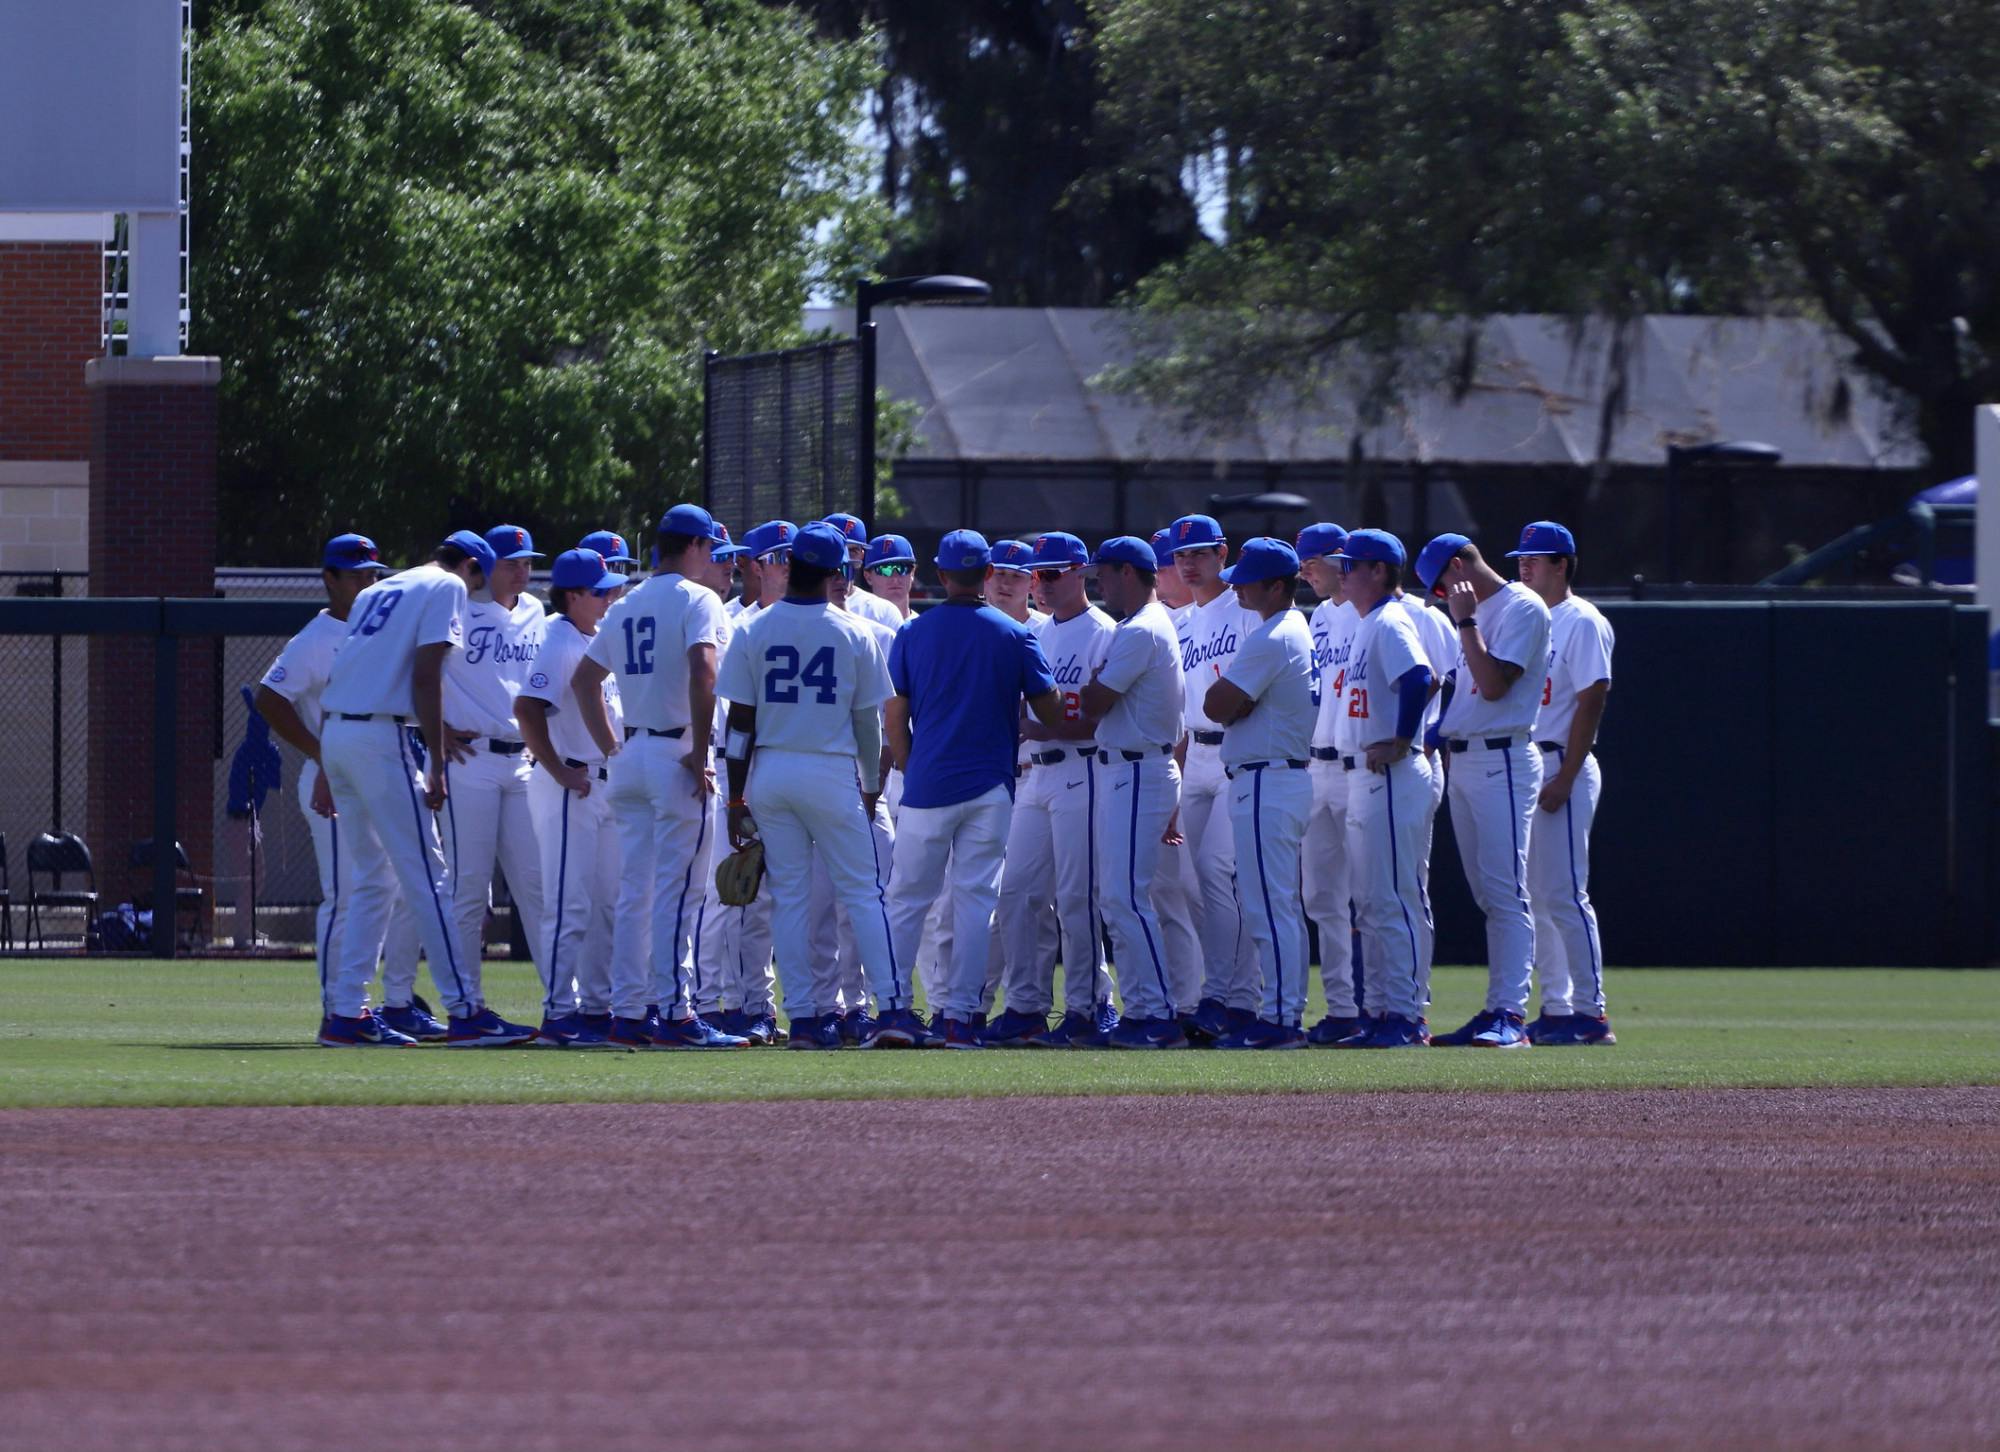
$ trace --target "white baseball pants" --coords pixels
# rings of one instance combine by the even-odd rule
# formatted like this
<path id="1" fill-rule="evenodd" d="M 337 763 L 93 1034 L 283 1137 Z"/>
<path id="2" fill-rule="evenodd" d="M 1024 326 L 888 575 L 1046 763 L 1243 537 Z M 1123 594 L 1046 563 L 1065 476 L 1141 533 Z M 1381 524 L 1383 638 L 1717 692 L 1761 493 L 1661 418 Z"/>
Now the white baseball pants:
<path id="1" fill-rule="evenodd" d="M 1554 813 L 1535 809 L 1528 862 L 1530 891 L 1536 924 L 1536 963 L 1541 979 L 1542 1013 L 1559 1017 L 1577 1011 L 1597 1018 L 1605 1015 L 1602 947 L 1595 910 L 1588 893 L 1589 836 L 1601 791 L 1601 772 L 1594 754 L 1587 754 L 1566 803 Z M 1554 746 L 1546 753 L 1560 763 L 1566 748 Z"/>
<path id="2" fill-rule="evenodd" d="M 830 878 L 834 900 L 848 914 L 865 974 L 884 1004 L 892 1002 L 899 979 L 891 944 L 890 919 L 877 872 L 876 837 L 859 799 L 853 757 L 761 747 L 754 753 L 745 796 L 766 851 L 766 865 L 773 896 L 773 920 L 779 981 L 788 1017 L 794 1019 L 836 1011 L 841 990 L 837 960 L 823 949 L 833 924 L 812 911 L 812 877 L 816 860 Z"/>
<path id="3" fill-rule="evenodd" d="M 1485 916 L 1489 975 L 1486 1009 L 1525 1013 L 1535 957 L 1535 924 L 1527 883 L 1528 846 L 1542 778 L 1540 751 L 1521 739 L 1508 739 L 1503 747 L 1490 748 L 1484 739 L 1474 739 L 1467 750 L 1451 753 L 1447 782 L 1454 830 L 1471 894 Z"/>
<path id="4" fill-rule="evenodd" d="M 610 762 L 609 802 L 618 843 L 620 876 L 612 946 L 612 1010 L 618 1017 L 641 1018 L 649 1005 L 657 1005 L 663 1015 L 681 1019 L 691 1011 L 685 992 L 692 978 L 692 930 L 710 860 L 709 795 L 681 761 L 688 748 L 682 738 L 654 737 L 641 732 L 633 736 Z"/>
<path id="5" fill-rule="evenodd" d="M 311 809 L 311 798 L 321 770 L 308 760 L 298 776 L 298 799 L 311 836 L 322 896 L 316 917 L 315 950 L 323 1012 L 355 1018 L 366 1004 L 368 983 L 373 976 L 371 956 L 369 976 L 356 984 L 342 978 L 342 992 L 336 996 L 334 989 L 344 935 L 355 934 L 357 943 L 380 943 L 388 913 L 397 901 L 396 882 L 385 852 L 358 815 L 323 817 Z"/>
<path id="6" fill-rule="evenodd" d="M 386 858 L 412 914 L 420 944 L 431 962 L 433 978 L 451 1016 L 464 1017 L 484 1006 L 479 960 L 461 958 L 451 917 L 452 885 L 433 815 L 424 807 L 421 774 L 413 761 L 404 727 L 387 718 L 351 722 L 331 715 L 322 734 L 322 759 L 340 814 L 352 819 L 352 840 L 366 841 L 371 835 Z M 365 1000 L 366 987 L 373 976 L 380 945 L 369 934 L 342 934 L 331 993 L 335 1003 L 354 1004 Z"/>
<path id="7" fill-rule="evenodd" d="M 1350 878 L 1363 938 L 1364 996 L 1369 1014 L 1392 1013 L 1416 1022 L 1426 1018 L 1434 941 L 1432 915 L 1417 862 L 1425 841 L 1431 796 L 1431 766 L 1421 755 L 1410 755 L 1375 773 L 1359 765 L 1350 775 L 1348 806 Z"/>
<path id="8" fill-rule="evenodd" d="M 1307 820 L 1312 807 L 1312 783 L 1307 769 L 1277 765 L 1236 771 L 1231 790 L 1231 821 L 1235 838 L 1238 886 L 1245 903 L 1244 921 L 1258 953 L 1263 987 L 1257 1016 L 1265 1022 L 1300 1028 L 1308 989 L 1305 916 L 1302 899 L 1300 857 Z"/>
<path id="9" fill-rule="evenodd" d="M 413 1000 L 422 950 L 413 915 L 398 886 L 393 895 L 380 948 L 383 983 L 383 1002 L 385 1006 L 408 1007 Z"/>
<path id="10" fill-rule="evenodd" d="M 1169 968 L 1166 934 L 1155 904 L 1155 883 L 1165 848 L 1160 839 L 1179 801 L 1179 770 L 1171 755 L 1155 753 L 1130 762 L 1115 750 L 1096 767 L 1102 799 L 1095 817 L 1100 906 L 1111 935 L 1124 1013 L 1129 1017 L 1155 1019 L 1172 1017 L 1195 1006 L 1176 998 L 1175 976 Z"/>
<path id="11" fill-rule="evenodd" d="M 483 953 L 483 930 L 496 863 L 505 873 L 510 898 L 537 967 L 548 960 L 548 945 L 544 934 L 541 856 L 528 803 L 528 781 L 533 762 L 525 752 L 502 756 L 489 751 L 483 738 L 472 743 L 477 753 L 469 760 L 448 766 L 449 790 L 443 813 L 444 844 L 453 871 L 455 922 L 462 961 L 479 961 Z"/>
<path id="12" fill-rule="evenodd" d="M 972 800 L 938 808 L 901 807 L 899 842 L 888 897 L 889 918 L 898 976 L 894 997 L 877 999 L 879 1009 L 899 1009 L 912 1007 L 911 965 L 926 917 L 944 885 L 948 858 L 955 936 L 950 975 L 937 1008 L 948 1017 L 965 1021 L 981 1010 L 990 935 L 997 903 L 1013 804 L 1007 784 L 1001 784 Z"/>
<path id="13" fill-rule="evenodd" d="M 919 945 L 916 975 L 926 1004 L 934 1008 L 943 1002 L 955 937 L 953 922 L 955 916 L 948 862 L 945 884 L 925 922 Z M 1046 979 L 1052 983 L 1061 945 L 1053 900 L 1036 905 L 1032 913 L 1037 925 L 1035 960 Z M 1005 929 L 997 920 L 987 935 L 987 961 L 980 1011 L 991 1014 L 1005 974 Z"/>
<path id="14" fill-rule="evenodd" d="M 540 848 L 550 950 L 538 964 L 544 988 L 543 1011 L 546 1017 L 560 1017 L 576 1011 L 603 1013 L 611 1009 L 610 947 L 618 881 L 618 851 L 608 798 L 608 782 L 598 780 L 592 766 L 588 794 L 564 790 L 545 770 L 536 769 L 528 783 L 528 802 Z"/>
<path id="15" fill-rule="evenodd" d="M 1010 824 L 1000 896 L 999 921 L 1006 961 L 1004 994 L 1007 1007 L 1031 1013 L 1048 1013 L 1054 1001 L 1053 973 L 1043 974 L 1045 962 L 1039 955 L 1039 908 L 1053 898 L 1061 933 L 1065 1011 L 1094 1016 L 1099 1006 L 1111 1002 L 1111 980 L 1104 961 L 1094 845 L 1098 804 L 1098 770 L 1094 755 L 1086 758 L 1075 747 L 1049 747 L 1065 750 L 1062 762 L 1035 765 L 1019 785 Z"/>
<path id="16" fill-rule="evenodd" d="M 1203 978 L 1200 938 L 1196 927 L 1199 891 L 1185 844 L 1173 845 L 1162 843 L 1153 881 L 1152 900 L 1163 934 L 1171 999 L 1178 1013 L 1190 1013 L 1200 997 Z"/>
<path id="17" fill-rule="evenodd" d="M 1181 791 L 1180 822 L 1200 893 L 1199 927 L 1203 965 L 1202 998 L 1216 998 L 1229 1008 L 1257 1012 L 1261 1001 L 1261 978 L 1254 938 L 1246 931 L 1237 878 L 1234 829 L 1229 816 L 1228 781 L 1220 760 L 1220 746 L 1204 746 L 1189 737 Z"/>
<path id="18" fill-rule="evenodd" d="M 725 1007 L 724 999 L 734 987 L 737 968 L 737 940 L 740 930 L 741 909 L 720 902 L 713 869 L 704 874 L 701 905 L 697 908 L 692 940 L 691 1002 L 696 1012 L 705 1015 Z M 726 811 L 721 794 L 710 798 L 707 830 L 714 845 L 710 863 L 719 864 L 731 850 L 727 841 Z M 725 781 L 725 767 L 717 761 L 717 782 Z"/>
<path id="19" fill-rule="evenodd" d="M 815 850 L 811 886 L 812 921 L 820 925 L 832 924 L 832 933 L 822 933 L 813 950 L 828 961 L 820 970 L 831 973 L 837 986 L 837 1002 L 820 1011 L 845 1013 L 867 1009 L 872 984 L 848 908 L 836 888 L 823 851 Z M 877 895 L 885 899 L 894 861 L 895 830 L 885 805 L 879 801 L 869 825 L 873 847 L 873 858 L 865 863 L 873 873 Z M 858 799 L 858 779 L 854 787 Z"/>
<path id="20" fill-rule="evenodd" d="M 1352 894 L 1348 856 L 1347 802 L 1349 781 L 1354 774 L 1339 761 L 1312 759 L 1308 765 L 1313 794 L 1303 843 L 1302 876 L 1305 910 L 1320 935 L 1320 971 L 1328 1015 L 1350 1017 L 1361 1012 L 1361 991 L 1354 974 Z"/>

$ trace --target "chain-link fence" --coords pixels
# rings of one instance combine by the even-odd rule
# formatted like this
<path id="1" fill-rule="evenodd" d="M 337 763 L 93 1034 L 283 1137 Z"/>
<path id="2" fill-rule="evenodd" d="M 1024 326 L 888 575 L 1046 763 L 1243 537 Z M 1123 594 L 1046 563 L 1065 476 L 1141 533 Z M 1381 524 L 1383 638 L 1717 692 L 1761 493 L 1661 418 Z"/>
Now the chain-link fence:
<path id="1" fill-rule="evenodd" d="M 804 522 L 843 510 L 869 517 L 872 504 L 872 448 L 865 462 L 860 448 L 863 428 L 873 429 L 870 411 L 862 408 L 866 386 L 860 344 L 848 338 L 784 351 L 732 357 L 710 355 L 706 362 L 703 461 L 705 505 L 721 519 L 741 522 L 742 529 L 774 517 Z"/>

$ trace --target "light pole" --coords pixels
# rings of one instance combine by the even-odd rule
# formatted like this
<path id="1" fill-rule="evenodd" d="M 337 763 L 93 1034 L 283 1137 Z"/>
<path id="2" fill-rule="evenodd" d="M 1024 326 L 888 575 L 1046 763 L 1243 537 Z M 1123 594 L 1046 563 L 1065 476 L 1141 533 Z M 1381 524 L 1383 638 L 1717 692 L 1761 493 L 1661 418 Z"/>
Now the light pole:
<path id="1" fill-rule="evenodd" d="M 896 302 L 977 304 L 990 300 L 991 288 L 985 281 L 959 275 L 921 275 L 881 280 L 857 279 L 855 287 L 855 334 L 859 349 L 860 374 L 857 403 L 858 431 L 856 460 L 860 513 L 873 528 L 875 509 L 876 333 L 871 313 L 876 305 Z"/>
<path id="2" fill-rule="evenodd" d="M 1756 441 L 1729 440 L 1690 445 L 1669 444 L 1666 451 L 1665 578 L 1669 585 L 1679 582 L 1680 489 L 1683 470 L 1722 464 L 1738 464 L 1762 467 L 1776 466 L 1783 458 L 1782 452 L 1774 446 Z"/>

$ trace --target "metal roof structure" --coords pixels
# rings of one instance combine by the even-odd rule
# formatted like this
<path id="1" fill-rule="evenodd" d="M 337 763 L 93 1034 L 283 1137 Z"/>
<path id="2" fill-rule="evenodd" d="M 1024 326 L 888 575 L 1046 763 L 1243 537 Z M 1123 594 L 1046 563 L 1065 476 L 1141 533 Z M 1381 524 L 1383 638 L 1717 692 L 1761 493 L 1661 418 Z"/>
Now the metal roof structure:
<path id="1" fill-rule="evenodd" d="M 1359 421 L 1355 394 L 1328 385 L 1310 404 L 1276 401 L 1227 437 L 1193 434 L 1172 413 L 1099 382 L 1106 370 L 1136 357 L 1130 320 L 1114 309 L 908 307 L 878 311 L 878 380 L 891 395 L 918 405 L 920 440 L 909 462 L 1299 464 L 1346 461 L 1354 445 L 1372 459 L 1463 466 L 1589 466 L 1597 462 L 1602 401 L 1610 380 L 1611 328 L 1550 315 L 1501 315 L 1480 321 L 1470 385 L 1456 398 L 1442 367 L 1415 372 L 1440 381 L 1415 387 L 1370 425 Z M 1786 469 L 1891 470 L 1921 466 L 1922 450 L 1897 428 L 1894 402 L 1851 362 L 1842 338 L 1808 320 L 1659 315 L 1640 320 L 1626 335 L 1627 390 L 1604 456 L 1607 464 L 1659 467 L 1667 446 L 1733 438 L 1762 440 L 1782 450 Z M 850 309 L 813 309 L 805 321 L 814 331 L 851 332 Z M 1436 351 L 1456 356 L 1462 335 L 1440 325 Z"/>

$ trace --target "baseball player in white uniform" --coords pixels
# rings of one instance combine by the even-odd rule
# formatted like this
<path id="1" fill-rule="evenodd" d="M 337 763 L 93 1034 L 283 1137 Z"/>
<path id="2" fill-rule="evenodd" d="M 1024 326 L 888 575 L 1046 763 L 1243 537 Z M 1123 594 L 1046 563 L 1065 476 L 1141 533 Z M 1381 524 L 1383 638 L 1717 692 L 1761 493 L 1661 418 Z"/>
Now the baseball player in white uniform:
<path id="1" fill-rule="evenodd" d="M 1101 1047 L 1117 1023 L 1098 912 L 1094 841 L 1098 798 L 1095 728 L 1084 712 L 1081 693 L 1116 627 L 1110 617 L 1088 601 L 1085 572 L 1092 558 L 1081 540 L 1066 532 L 1039 535 L 1030 564 L 1049 616 L 1033 628 L 1062 697 L 1062 720 L 1051 727 L 1029 718 L 1022 734 L 1031 745 L 1032 771 L 1019 780 L 1007 844 L 998 918 L 1007 964 L 1003 989 L 1010 1022 L 1025 1023 L 1024 1032 L 1009 1039 L 1001 1022 L 990 1026 L 985 1040 L 994 1046 Z M 1045 1023 L 1053 1004 L 1053 975 L 1043 977 L 1037 909 L 1053 895 L 1060 927 L 1064 965 L 1064 1015 L 1052 1030 Z"/>
<path id="2" fill-rule="evenodd" d="M 824 521 L 841 533 L 846 543 L 850 565 L 854 574 L 859 575 L 863 570 L 867 556 L 870 537 L 866 524 L 851 513 L 837 512 L 826 517 Z M 845 607 L 850 613 L 863 616 L 894 629 L 904 624 L 904 615 L 891 603 L 862 589 L 851 589 Z"/>
<path id="3" fill-rule="evenodd" d="M 337 650 L 347 635 L 350 610 L 357 596 L 385 570 L 373 540 L 358 534 L 342 534 L 328 541 L 322 552 L 322 577 L 330 603 L 288 642 L 262 677 L 255 699 L 256 707 L 277 735 L 306 757 L 297 784 L 300 807 L 310 831 L 322 892 L 316 923 L 315 948 L 323 1012 L 322 1040 L 332 1046 L 365 1046 L 378 1041 L 365 1030 L 335 1019 L 360 1021 L 366 1012 L 338 1014 L 330 993 L 338 932 L 350 930 L 379 942 L 396 891 L 389 863 L 377 846 L 355 858 L 355 828 L 350 825 L 344 862 L 341 829 L 329 783 L 319 763 L 324 714 L 321 699 Z M 395 1029 L 384 1013 L 380 1021 Z"/>
<path id="4" fill-rule="evenodd" d="M 1208 691 L 1203 703 L 1206 716 L 1226 726 L 1221 758 L 1231 783 L 1230 806 L 1244 922 L 1257 947 L 1262 973 L 1262 998 L 1256 1022 L 1217 1041 L 1217 1049 L 1298 1049 L 1306 1046 L 1302 1017 L 1307 996 L 1307 935 L 1301 893 L 1300 853 L 1313 798 L 1308 756 L 1316 715 L 1312 694 L 1312 639 L 1307 623 L 1294 607 L 1300 561 L 1291 544 L 1261 536 L 1248 541 L 1225 577 L 1255 626 L 1243 637 L 1226 673 Z"/>
<path id="5" fill-rule="evenodd" d="M 1328 1048 L 1358 1030 L 1363 1013 L 1363 983 L 1356 978 L 1362 962 L 1355 946 L 1347 848 L 1347 790 L 1350 772 L 1342 765 L 1336 726 L 1346 706 L 1346 672 L 1360 617 L 1344 598 L 1345 577 L 1335 556 L 1348 535 L 1337 523 L 1316 523 L 1299 532 L 1295 545 L 1304 575 L 1320 600 L 1309 621 L 1313 645 L 1313 692 L 1316 716 L 1310 751 L 1313 798 L 1304 839 L 1302 869 L 1305 910 L 1318 931 L 1326 1016 L 1306 1034 L 1309 1045 Z"/>
<path id="6" fill-rule="evenodd" d="M 870 591 L 897 611 L 905 623 L 912 613 L 911 599 L 914 583 L 915 558 L 913 547 L 907 537 L 895 534 L 884 534 L 871 539 L 864 556 L 863 575 Z"/>
<path id="7" fill-rule="evenodd" d="M 636 558 L 630 553 L 623 535 L 605 528 L 585 535 L 577 547 L 595 551 L 603 558 L 609 570 L 622 576 L 630 576 L 636 567 Z"/>
<path id="8" fill-rule="evenodd" d="M 1179 772 L 1173 756 L 1184 722 L 1177 635 L 1155 592 L 1158 562 L 1149 541 L 1122 535 L 1102 543 L 1094 558 L 1105 603 L 1121 615 L 1080 695 L 1084 718 L 1095 724 L 1099 794 L 1095 824 L 1099 903 L 1112 939 L 1125 1012 L 1107 1036 L 1109 1047 L 1157 1051 L 1187 1047 L 1152 890 L 1165 832 L 1178 804 Z"/>
<path id="9" fill-rule="evenodd" d="M 1208 691 L 1227 670 L 1244 636 L 1259 623 L 1246 614 L 1222 577 L 1230 549 L 1219 523 L 1207 515 L 1188 515 L 1171 525 L 1176 567 L 1194 597 L 1183 661 L 1186 725 L 1179 820 L 1200 889 L 1199 924 L 1205 969 L 1202 996 L 1187 1027 L 1198 1046 L 1249 1028 L 1256 1020 L 1262 998 L 1254 938 L 1245 930 L 1238 889 L 1234 834 L 1228 813 L 1228 782 L 1221 756 L 1224 727 L 1205 712 Z"/>
<path id="10" fill-rule="evenodd" d="M 360 856 L 383 852 L 412 911 L 419 937 L 449 1014 L 448 1047 L 505 1047 L 531 1042 L 537 1030 L 504 1020 L 484 1004 L 480 961 L 462 956 L 450 915 L 452 885 L 432 814 L 447 802 L 442 683 L 448 657 L 463 647 L 469 588 L 483 586 L 495 562 L 491 547 L 479 534 L 460 530 L 439 546 L 433 562 L 388 577 L 360 592 L 351 608 L 348 635 L 336 654 L 321 701 L 326 716 L 320 754 L 339 814 L 349 822 L 358 875 L 374 870 Z M 329 991 L 333 1008 L 321 1036 L 409 1042 L 364 1014 L 367 985 L 373 975 L 380 944 L 362 933 L 342 935 Z M 413 759 L 405 727 L 414 719 L 429 749 L 421 773 Z"/>
<path id="11" fill-rule="evenodd" d="M 608 1044 L 611 1025 L 611 937 L 618 882 L 618 848 L 609 810 L 607 759 L 586 726 L 571 694 L 575 671 L 607 611 L 626 583 L 595 551 L 578 548 L 556 556 L 551 573 L 553 607 L 540 652 L 515 703 L 515 715 L 536 767 L 528 783 L 528 799 L 540 848 L 549 949 L 541 967 L 544 990 L 542 1041 L 558 1047 L 601 1047 Z M 615 728 L 623 724 L 614 682 L 603 682 L 603 705 Z"/>
<path id="12" fill-rule="evenodd" d="M 1350 884 L 1361 930 L 1368 1017 L 1335 1047 L 1383 1049 L 1425 1046 L 1430 1041 L 1426 1019 L 1433 948 L 1433 922 L 1418 868 L 1432 805 L 1431 766 L 1420 747 L 1425 708 L 1436 685 L 1414 621 L 1394 600 L 1406 556 L 1400 540 L 1382 530 L 1358 529 L 1349 534 L 1338 555 L 1346 575 L 1345 596 L 1361 620 L 1349 656 L 1345 686 L 1346 707 L 1337 738 L 1346 772 Z"/>
<path id="13" fill-rule="evenodd" d="M 1201 995 L 1203 968 L 1198 922 L 1200 890 L 1180 826 L 1178 806 L 1162 836 L 1162 850 L 1154 877 L 1153 901 L 1163 933 L 1173 999 L 1185 1030 Z M 1157 596 L 1173 627 L 1183 660 L 1189 650 L 1194 606 L 1192 594 L 1177 569 L 1172 550 L 1172 529 L 1161 529 L 1150 538 L 1158 570 L 1156 581 Z M 1177 745 L 1177 761 L 1183 749 Z"/>
<path id="14" fill-rule="evenodd" d="M 527 530 L 503 524 L 485 534 L 496 559 L 483 590 L 472 591 L 465 621 L 463 647 L 447 658 L 443 692 L 449 769 L 456 788 L 447 797 L 442 825 L 454 889 L 454 914 L 462 958 L 478 960 L 483 950 L 483 927 L 496 863 L 504 870 L 513 905 L 537 965 L 546 965 L 549 957 L 542 912 L 541 859 L 527 798 L 532 765 L 512 711 L 540 650 L 547 617 L 541 602 L 525 591 L 536 554 Z"/>
<path id="15" fill-rule="evenodd" d="M 1453 826 L 1471 893 L 1486 917 L 1489 977 L 1485 1007 L 1460 1029 L 1432 1038 L 1435 1045 L 1513 1049 L 1529 1047 L 1525 1013 L 1535 958 L 1535 926 L 1527 882 L 1528 843 L 1542 783 L 1542 755 L 1533 745 L 1550 637 L 1549 608 L 1526 586 L 1502 579 L 1464 535 L 1445 534 L 1427 544 L 1417 560 L 1417 573 L 1427 589 L 1444 596 L 1460 636 L 1458 661 L 1441 724 Z"/>
<path id="16" fill-rule="evenodd" d="M 619 842 L 621 874 L 612 948 L 613 1043 L 640 1049 L 747 1049 L 748 1039 L 719 1032 L 695 1014 L 686 994 L 692 975 L 692 931 L 710 861 L 709 800 L 715 789 L 710 747 L 724 610 L 716 594 L 694 580 L 708 565 L 710 546 L 721 539 L 713 518 L 699 506 L 679 503 L 662 518 L 657 535 L 658 571 L 615 602 L 576 669 L 571 693 L 599 750 L 609 759 L 609 798 Z M 621 744 L 603 707 L 603 682 L 614 673 L 624 714 Z"/>
<path id="17" fill-rule="evenodd" d="M 810 917 L 810 862 L 816 845 L 853 927 L 868 976 L 882 1002 L 895 1001 L 896 978 L 870 820 L 880 793 L 880 705 L 890 694 L 886 663 L 876 638 L 858 619 L 832 607 L 827 586 L 847 562 L 844 541 L 831 526 L 813 525 L 799 531 L 791 546 L 790 586 L 785 597 L 751 621 L 725 660 L 721 691 L 731 701 L 727 747 L 729 837 L 739 848 L 755 836 L 763 841 L 772 882 L 779 967 L 794 1049 L 839 1049 L 843 1042 L 836 1019 L 839 984 L 818 968 L 828 960 L 811 949 L 819 933 Z M 911 1011 L 885 1014 L 874 1044 L 927 1043 L 930 1037 Z"/>
<path id="18" fill-rule="evenodd" d="M 1602 946 L 1595 909 L 1588 892 L 1589 836 L 1601 790 L 1600 769 L 1592 750 L 1611 686 L 1614 631 L 1599 609 L 1572 591 L 1577 548 L 1572 533 L 1560 523 L 1540 520 L 1525 527 L 1516 551 L 1521 579 L 1549 607 L 1551 641 L 1536 735 L 1544 772 L 1529 848 L 1529 881 L 1536 922 L 1536 960 L 1541 982 L 1541 1013 L 1528 1027 L 1537 1046 L 1615 1044 L 1605 1007 Z"/>
<path id="19" fill-rule="evenodd" d="M 689 986 L 690 1001 L 697 1015 L 721 1032 L 738 1034 L 756 1045 L 733 1014 L 726 1020 L 718 1016 L 724 1009 L 725 995 L 736 988 L 742 909 L 721 902 L 713 871 L 704 874 L 701 905 L 696 910 L 691 948 L 693 971 Z M 723 606 L 722 636 L 717 654 L 718 676 L 745 604 L 741 598 L 730 598 L 738 563 L 744 556 L 744 548 L 730 540 L 728 526 L 718 520 L 717 529 L 725 538 L 711 547 L 708 567 L 697 581 L 715 593 Z M 720 792 L 709 796 L 708 840 L 712 843 L 711 862 L 719 862 L 725 854 L 726 816 Z M 726 727 L 727 704 L 718 693 L 711 739 L 711 766 L 720 782 L 723 770 L 721 753 Z"/>

